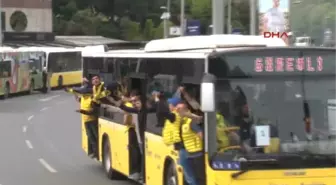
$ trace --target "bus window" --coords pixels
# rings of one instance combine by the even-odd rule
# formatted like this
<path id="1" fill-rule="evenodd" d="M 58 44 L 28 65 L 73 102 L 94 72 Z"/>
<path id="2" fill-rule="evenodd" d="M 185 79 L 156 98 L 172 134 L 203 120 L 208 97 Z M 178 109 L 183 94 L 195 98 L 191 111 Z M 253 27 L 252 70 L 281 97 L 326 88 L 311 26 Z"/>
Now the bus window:
<path id="1" fill-rule="evenodd" d="M 200 71 L 204 68 L 197 66 L 203 64 L 197 60 L 191 59 L 146 59 L 140 62 L 139 72 L 148 74 L 150 78 L 149 86 L 148 90 L 150 91 L 157 90 L 164 91 L 167 96 L 172 96 L 175 92 L 180 84 L 185 83 L 189 83 L 192 81 L 196 81 L 200 79 L 199 75 L 204 74 Z M 188 79 L 188 82 L 183 81 Z M 160 73 L 157 72 L 160 71 Z M 147 92 L 150 93 L 152 92 Z"/>
<path id="2" fill-rule="evenodd" d="M 0 78 L 6 78 L 11 76 L 12 75 L 11 72 L 11 61 L 0 61 Z"/>
<path id="3" fill-rule="evenodd" d="M 110 83 L 114 81 L 115 81 L 115 71 L 114 73 L 115 67 L 114 68 L 115 62 L 113 58 L 106 58 L 101 61 L 98 61 L 99 64 L 96 66 L 101 65 L 103 65 L 103 68 L 99 69 L 101 70 L 96 72 L 99 72 L 96 74 L 99 74 L 104 82 L 106 83 Z"/>
<path id="4" fill-rule="evenodd" d="M 48 70 L 54 72 L 60 72 L 73 71 L 77 71 L 81 69 L 81 61 L 82 63 L 80 52 L 58 52 L 54 53 L 49 53 L 48 62 Z"/>
<path id="5" fill-rule="evenodd" d="M 30 59 L 29 62 L 29 66 L 31 70 L 34 69 L 37 71 L 42 71 L 42 66 L 40 58 L 38 59 Z"/>
<path id="6" fill-rule="evenodd" d="M 153 133 L 151 134 L 160 135 L 161 137 L 162 133 L 162 128 L 158 123 L 158 119 L 156 114 L 154 113 L 148 113 L 146 119 L 147 119 L 146 124 L 146 132 Z"/>

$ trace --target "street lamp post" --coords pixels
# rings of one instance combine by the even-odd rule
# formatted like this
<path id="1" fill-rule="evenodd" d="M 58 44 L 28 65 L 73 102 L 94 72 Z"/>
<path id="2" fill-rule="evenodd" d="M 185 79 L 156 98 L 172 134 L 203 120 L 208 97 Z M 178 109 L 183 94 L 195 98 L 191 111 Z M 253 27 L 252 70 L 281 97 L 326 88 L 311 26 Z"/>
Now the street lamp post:
<path id="1" fill-rule="evenodd" d="M 228 0 L 228 14 L 227 29 L 227 34 L 231 34 L 232 32 L 232 22 L 231 24 L 232 20 L 232 0 Z"/>
<path id="2" fill-rule="evenodd" d="M 2 0 L 0 0 L 0 46 L 4 45 L 3 44 L 3 35 L 2 28 L 3 30 L 2 26 L 3 22 L 2 24 Z"/>
<path id="3" fill-rule="evenodd" d="M 162 13 L 161 18 L 163 21 L 163 26 L 164 38 L 168 38 L 168 37 L 169 33 L 168 35 L 169 30 L 168 25 L 168 21 L 170 18 L 170 14 L 168 10 L 167 12 L 167 7 L 163 6 L 161 6 L 160 9 L 164 10 L 163 15 Z"/>
<path id="4" fill-rule="evenodd" d="M 250 35 L 256 35 L 256 17 L 257 19 L 256 10 L 257 10 L 256 7 L 256 0 L 250 0 Z"/>
<path id="5" fill-rule="evenodd" d="M 181 0 L 180 11 L 181 11 L 180 14 L 180 29 L 181 35 L 179 36 L 184 36 L 185 28 L 185 0 Z"/>
<path id="6" fill-rule="evenodd" d="M 224 22 L 226 22 L 222 20 L 224 20 L 225 10 L 224 3 L 225 5 L 225 0 L 212 0 L 212 34 L 223 34 L 224 32 Z"/>

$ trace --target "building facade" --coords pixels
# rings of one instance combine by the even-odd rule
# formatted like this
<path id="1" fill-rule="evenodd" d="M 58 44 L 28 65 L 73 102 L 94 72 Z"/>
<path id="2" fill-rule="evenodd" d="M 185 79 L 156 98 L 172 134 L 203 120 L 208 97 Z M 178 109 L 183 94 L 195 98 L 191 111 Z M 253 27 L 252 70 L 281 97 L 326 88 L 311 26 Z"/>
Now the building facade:
<path id="1" fill-rule="evenodd" d="M 28 40 L 46 40 L 47 36 L 49 38 L 52 33 L 52 29 L 53 25 L 52 20 L 52 0 L 1 0 L 1 24 L 3 32 L 3 40 L 17 40 L 21 41 Z"/>

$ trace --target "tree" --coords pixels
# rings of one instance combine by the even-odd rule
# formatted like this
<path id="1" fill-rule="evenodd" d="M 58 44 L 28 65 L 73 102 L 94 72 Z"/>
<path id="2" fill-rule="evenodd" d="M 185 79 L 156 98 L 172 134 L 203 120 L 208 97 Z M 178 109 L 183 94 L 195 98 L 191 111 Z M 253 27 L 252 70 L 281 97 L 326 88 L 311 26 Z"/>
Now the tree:
<path id="1" fill-rule="evenodd" d="M 128 40 L 142 40 L 142 36 L 140 31 L 140 27 L 139 23 L 132 21 L 127 17 L 123 17 L 120 22 L 121 36 L 123 39 Z"/>
<path id="2" fill-rule="evenodd" d="M 95 34 L 104 36 L 129 40 L 139 40 L 144 39 L 148 40 L 154 38 L 163 38 L 163 25 L 160 17 L 163 11 L 160 7 L 166 6 L 166 0 L 94 0 L 52 0 L 53 6 L 54 31 L 60 35 L 91 35 Z M 186 0 L 186 18 L 201 20 L 203 31 L 211 24 L 211 0 Z M 249 17 L 248 2 L 244 1 L 236 2 L 236 6 L 233 6 L 233 26 L 247 30 Z M 180 7 L 180 0 L 171 0 L 171 21 L 169 25 L 179 25 Z"/>
<path id="3" fill-rule="evenodd" d="M 296 36 L 309 36 L 313 38 L 318 44 L 321 44 L 323 40 L 323 34 L 326 28 L 330 28 L 335 34 L 335 0 L 322 0 L 318 1 L 308 0 L 303 0 L 298 4 L 292 4 L 292 9 L 289 11 L 291 12 L 290 17 L 290 25 L 292 30 Z"/>
<path id="4" fill-rule="evenodd" d="M 149 40 L 153 39 L 154 37 L 155 32 L 154 27 L 153 21 L 151 19 L 147 19 L 145 25 L 143 32 L 143 35 L 144 39 Z"/>
<path id="5" fill-rule="evenodd" d="M 164 36 L 164 23 L 163 21 L 158 25 L 159 26 L 155 28 L 154 35 L 154 39 L 162 39 Z M 168 21 L 167 23 L 168 27 L 170 27 L 174 25 L 172 22 Z"/>

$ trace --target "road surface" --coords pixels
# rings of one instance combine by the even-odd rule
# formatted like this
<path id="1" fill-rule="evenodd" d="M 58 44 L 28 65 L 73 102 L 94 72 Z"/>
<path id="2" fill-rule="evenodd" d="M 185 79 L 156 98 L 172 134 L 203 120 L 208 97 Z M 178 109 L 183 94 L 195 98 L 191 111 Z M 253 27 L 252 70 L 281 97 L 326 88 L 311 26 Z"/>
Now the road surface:
<path id="1" fill-rule="evenodd" d="M 103 171 L 101 164 L 88 158 L 81 148 L 81 140 L 80 115 L 74 111 L 80 106 L 75 101 L 74 97 L 62 91 L 54 91 L 46 95 L 35 93 L 37 94 L 17 97 L 7 100 L 0 100 L 0 166 L 0 185 L 100 185 L 133 185 L 135 184 L 127 181 L 112 181 L 108 180 Z"/>

